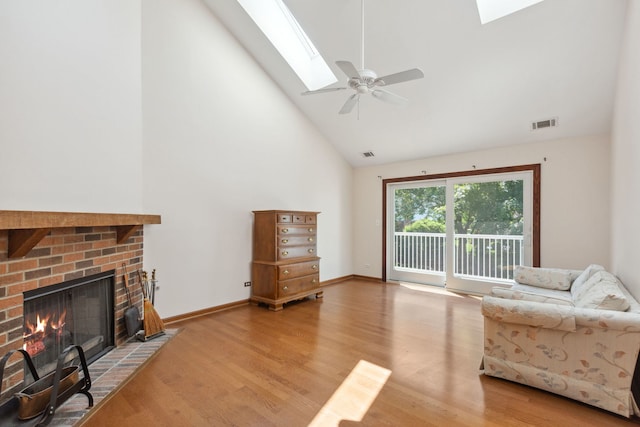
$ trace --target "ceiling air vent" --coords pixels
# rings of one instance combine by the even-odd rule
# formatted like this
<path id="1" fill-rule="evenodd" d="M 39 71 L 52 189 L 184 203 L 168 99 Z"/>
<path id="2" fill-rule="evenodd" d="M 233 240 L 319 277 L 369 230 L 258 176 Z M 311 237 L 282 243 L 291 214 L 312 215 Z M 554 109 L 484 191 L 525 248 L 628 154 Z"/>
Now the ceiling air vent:
<path id="1" fill-rule="evenodd" d="M 369 152 L 364 152 L 363 151 L 362 156 L 366 158 L 370 158 L 375 156 L 373 152 L 371 151 L 367 151 Z"/>
<path id="2" fill-rule="evenodd" d="M 531 130 L 539 130 L 541 129 L 554 127 L 558 126 L 558 117 L 548 119 L 534 122 L 532 122 L 531 126 Z"/>

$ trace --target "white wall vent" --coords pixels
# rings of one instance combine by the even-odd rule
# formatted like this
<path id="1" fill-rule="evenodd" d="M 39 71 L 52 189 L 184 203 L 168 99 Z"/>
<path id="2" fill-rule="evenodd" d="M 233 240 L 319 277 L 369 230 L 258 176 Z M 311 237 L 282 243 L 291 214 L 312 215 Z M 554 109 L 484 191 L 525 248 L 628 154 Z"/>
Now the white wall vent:
<path id="1" fill-rule="evenodd" d="M 532 122 L 531 126 L 531 130 L 539 130 L 541 129 L 554 127 L 558 126 L 558 117 L 554 117 L 549 119 L 533 122 Z"/>
<path id="2" fill-rule="evenodd" d="M 371 151 L 367 151 L 369 152 L 363 152 L 362 155 L 363 157 L 368 158 L 373 157 L 375 156 L 373 152 Z"/>

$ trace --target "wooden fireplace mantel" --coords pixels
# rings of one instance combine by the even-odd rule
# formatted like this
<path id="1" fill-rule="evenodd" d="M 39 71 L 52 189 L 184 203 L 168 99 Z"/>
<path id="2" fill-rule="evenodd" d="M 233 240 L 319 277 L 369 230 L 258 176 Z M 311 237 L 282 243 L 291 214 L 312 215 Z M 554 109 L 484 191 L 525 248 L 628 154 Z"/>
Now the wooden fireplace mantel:
<path id="1" fill-rule="evenodd" d="M 0 230 L 9 230 L 9 243 L 8 258 L 18 258 L 24 256 L 34 247 L 54 228 L 81 227 L 114 226 L 116 230 L 116 239 L 118 244 L 122 244 L 141 226 L 147 224 L 161 224 L 161 215 L 101 213 L 52 212 L 38 211 L 16 211 L 0 210 Z"/>

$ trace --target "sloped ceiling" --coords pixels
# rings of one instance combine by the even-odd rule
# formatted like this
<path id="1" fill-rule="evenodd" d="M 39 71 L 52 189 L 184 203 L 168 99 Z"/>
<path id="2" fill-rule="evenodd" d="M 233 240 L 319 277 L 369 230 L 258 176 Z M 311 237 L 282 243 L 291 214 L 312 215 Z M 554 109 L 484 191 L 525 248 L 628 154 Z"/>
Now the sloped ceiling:
<path id="1" fill-rule="evenodd" d="M 358 108 L 348 115 L 338 115 L 338 111 L 352 91 L 341 91 L 310 96 L 300 96 L 306 88 L 235 1 L 203 0 L 290 98 L 354 167 L 395 162 L 451 153 L 575 136 L 608 134 L 610 130 L 620 47 L 624 26 L 627 0 L 548 0 L 483 26 L 480 22 L 475 0 L 365 0 L 365 66 L 382 76 L 417 66 L 424 71 L 426 78 L 391 86 L 387 89 L 409 99 L 409 105 L 402 107 L 386 104 L 370 96 L 363 97 Z M 349 60 L 359 67 L 361 44 L 361 0 L 284 0 L 340 80 L 334 86 L 346 86 L 347 77 L 335 65 L 336 60 Z M 559 127 L 534 132 L 530 130 L 531 122 L 558 116 Z M 366 159 L 360 153 L 373 150 L 375 157 Z"/>

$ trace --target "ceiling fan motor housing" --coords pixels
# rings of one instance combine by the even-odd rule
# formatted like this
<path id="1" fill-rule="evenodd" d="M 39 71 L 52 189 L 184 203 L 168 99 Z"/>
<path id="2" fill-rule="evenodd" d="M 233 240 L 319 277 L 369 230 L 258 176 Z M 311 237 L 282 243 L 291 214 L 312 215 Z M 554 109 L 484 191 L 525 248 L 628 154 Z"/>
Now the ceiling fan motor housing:
<path id="1" fill-rule="evenodd" d="M 377 75 L 373 70 L 367 69 L 358 70 L 359 78 L 351 78 L 348 83 L 351 88 L 356 90 L 358 93 L 362 94 L 369 93 L 370 89 L 374 87 L 376 83 Z"/>

